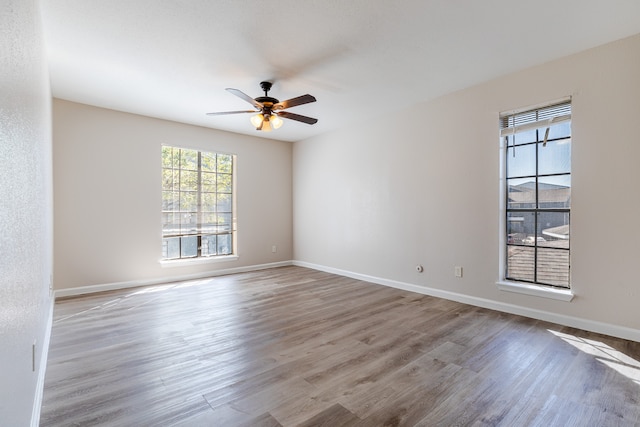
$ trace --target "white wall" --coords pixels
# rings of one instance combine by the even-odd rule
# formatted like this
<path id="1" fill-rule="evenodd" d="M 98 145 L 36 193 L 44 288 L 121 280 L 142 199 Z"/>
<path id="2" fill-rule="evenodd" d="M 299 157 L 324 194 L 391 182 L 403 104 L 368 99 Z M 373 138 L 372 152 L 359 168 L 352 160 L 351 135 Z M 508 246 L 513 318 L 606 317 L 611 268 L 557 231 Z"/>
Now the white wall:
<path id="1" fill-rule="evenodd" d="M 523 307 L 530 312 L 541 311 L 640 331 L 640 292 L 635 264 L 640 258 L 640 228 L 637 223 L 640 201 L 638 160 L 640 156 L 640 35 L 507 76 L 395 113 L 372 117 L 371 123 L 358 123 L 349 128 L 294 144 L 294 258 L 302 263 L 453 293 L 497 305 Z M 499 279 L 500 194 L 498 122 L 499 112 L 551 101 L 573 95 L 572 194 L 572 287 L 577 297 L 569 303 L 497 290 L 495 282 Z M 464 278 L 454 278 L 454 265 L 464 266 Z M 414 270 L 419 262 L 426 268 L 422 275 Z"/>
<path id="2" fill-rule="evenodd" d="M 47 340 L 52 307 L 49 286 L 52 269 L 52 235 L 50 92 L 42 39 L 39 4 L 36 0 L 1 0 L 0 5 L 0 247 L 0 356 L 0 425 L 15 426 L 37 425 L 45 367 L 43 356 Z M 35 371 L 32 366 L 32 345 L 36 346 Z"/>
<path id="3" fill-rule="evenodd" d="M 216 271 L 292 260 L 292 204 L 291 163 L 292 147 L 290 143 L 239 135 L 120 112 L 55 99 L 53 105 L 53 137 L 55 238 L 54 283 L 56 290 L 96 285 L 127 284 L 205 274 Z M 162 267 L 159 261 L 161 254 L 161 144 L 166 144 L 237 155 L 237 188 L 238 260 L 176 267 Z M 277 245 L 277 253 L 272 253 L 272 245 Z"/>

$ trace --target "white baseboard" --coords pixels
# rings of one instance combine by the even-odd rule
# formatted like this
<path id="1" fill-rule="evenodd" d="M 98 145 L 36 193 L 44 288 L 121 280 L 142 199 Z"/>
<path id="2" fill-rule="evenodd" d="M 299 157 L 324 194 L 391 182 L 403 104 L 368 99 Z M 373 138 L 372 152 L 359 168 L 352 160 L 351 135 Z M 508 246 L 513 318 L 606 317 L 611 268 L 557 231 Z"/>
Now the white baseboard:
<path id="1" fill-rule="evenodd" d="M 386 286 L 441 298 L 485 308 L 523 316 L 607 335 L 640 342 L 640 330 L 612 324 L 545 311 L 467 295 L 434 288 L 367 275 L 302 261 L 293 260 L 264 264 L 232 268 L 181 276 L 166 277 L 154 279 L 111 283 L 56 290 L 54 294 L 55 298 L 60 298 L 113 290 L 161 284 L 187 280 L 193 280 L 230 274 L 247 272 L 292 265 L 309 268 Z"/>
<path id="2" fill-rule="evenodd" d="M 292 261 L 278 262 L 217 270 L 187 275 L 164 277 L 152 279 L 109 283 L 62 289 L 59 289 L 54 292 L 54 298 L 58 298 L 69 297 L 108 291 L 169 283 L 188 280 L 193 280 L 224 275 L 247 272 L 293 265 Z"/>
<path id="3" fill-rule="evenodd" d="M 38 367 L 38 375 L 36 387 L 36 394 L 34 398 L 31 421 L 31 427 L 39 427 L 40 416 L 43 398 L 44 387 L 50 340 L 53 322 L 53 315 L 55 299 L 51 298 L 49 306 L 49 310 L 47 324 L 45 332 L 44 340 L 42 344 L 42 351 Z"/>
<path id="4" fill-rule="evenodd" d="M 640 342 L 640 330 L 622 326 L 605 323 L 588 319 L 575 317 L 501 302 L 433 288 L 372 276 L 301 261 L 293 261 L 293 265 L 309 268 L 373 283 L 454 301 L 499 311 L 514 314 L 576 328 L 620 338 Z"/>

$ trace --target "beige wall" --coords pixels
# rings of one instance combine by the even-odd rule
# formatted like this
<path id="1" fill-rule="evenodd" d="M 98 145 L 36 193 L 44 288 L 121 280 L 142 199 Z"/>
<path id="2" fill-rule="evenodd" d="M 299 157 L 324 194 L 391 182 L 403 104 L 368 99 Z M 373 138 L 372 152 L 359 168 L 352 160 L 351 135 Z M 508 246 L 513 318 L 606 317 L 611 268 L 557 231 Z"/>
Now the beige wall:
<path id="1" fill-rule="evenodd" d="M 95 285 L 126 284 L 206 274 L 210 272 L 286 261 L 292 259 L 292 225 L 291 144 L 264 139 L 239 135 L 93 107 L 56 99 L 53 105 L 53 135 L 55 238 L 54 281 L 56 290 Z M 237 155 L 237 188 L 238 260 L 173 267 L 162 267 L 159 261 L 161 253 L 161 144 L 167 144 Z M 277 253 L 272 253 L 272 245 L 277 245 Z"/>
<path id="2" fill-rule="evenodd" d="M 51 185 L 51 98 L 42 35 L 39 2 L 35 0 L 10 0 L 2 2 L 0 17 L 0 252 L 0 362 L 0 426 L 37 426 L 46 362 L 44 358 L 52 309 L 52 300 L 49 288 L 52 266 L 53 213 Z"/>
<path id="3" fill-rule="evenodd" d="M 640 157 L 640 35 L 488 82 L 399 112 L 387 114 L 336 132 L 294 144 L 294 256 L 299 262 L 461 295 L 490 306 L 525 308 L 528 313 L 544 312 L 640 330 L 640 292 L 635 264 L 640 260 L 640 228 L 636 225 L 640 206 L 640 169 L 637 162 Z M 499 238 L 501 231 L 498 119 L 499 112 L 552 101 L 568 96 L 573 96 L 572 201 L 572 286 L 576 296 L 570 303 L 501 291 L 495 285 L 500 276 Z M 464 267 L 464 278 L 454 278 L 454 265 Z M 419 262 L 426 270 L 421 274 L 414 269 Z"/>
<path id="4" fill-rule="evenodd" d="M 488 82 L 381 118 L 375 123 L 362 123 L 312 139 L 291 144 L 237 135 L 56 100 L 54 106 L 55 283 L 57 289 L 104 284 L 165 279 L 295 259 L 301 263 L 457 295 L 490 306 L 525 309 L 525 313 L 552 313 L 640 332 L 639 299 L 634 263 L 640 256 L 640 232 L 634 225 L 640 201 L 636 185 L 640 180 L 639 158 L 640 112 L 640 35 Z M 570 303 L 501 291 L 494 284 L 500 277 L 500 153 L 497 133 L 498 113 L 568 97 L 573 96 L 572 288 L 576 296 Z M 238 154 L 238 219 L 239 261 L 163 269 L 158 262 L 160 246 L 160 145 L 164 143 Z M 454 265 L 464 267 L 464 278 L 453 277 Z M 417 263 L 425 266 L 423 274 L 415 271 Z M 271 245 L 278 245 L 278 253 L 271 253 Z"/>

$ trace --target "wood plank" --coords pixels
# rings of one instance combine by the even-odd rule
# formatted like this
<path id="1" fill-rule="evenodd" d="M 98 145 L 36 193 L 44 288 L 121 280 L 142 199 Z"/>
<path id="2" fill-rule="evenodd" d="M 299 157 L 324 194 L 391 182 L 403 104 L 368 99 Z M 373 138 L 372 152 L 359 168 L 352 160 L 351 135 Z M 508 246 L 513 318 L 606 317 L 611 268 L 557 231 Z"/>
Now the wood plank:
<path id="1" fill-rule="evenodd" d="M 353 425 L 355 422 L 359 421 L 356 416 L 339 404 L 335 404 L 302 423 L 298 427 L 340 427 Z"/>
<path id="2" fill-rule="evenodd" d="M 41 416 L 41 426 L 95 425 L 250 426 L 345 425 L 492 425 L 640 425 L 640 343 L 623 340 L 298 267 L 281 268 L 68 298 L 56 302 Z"/>

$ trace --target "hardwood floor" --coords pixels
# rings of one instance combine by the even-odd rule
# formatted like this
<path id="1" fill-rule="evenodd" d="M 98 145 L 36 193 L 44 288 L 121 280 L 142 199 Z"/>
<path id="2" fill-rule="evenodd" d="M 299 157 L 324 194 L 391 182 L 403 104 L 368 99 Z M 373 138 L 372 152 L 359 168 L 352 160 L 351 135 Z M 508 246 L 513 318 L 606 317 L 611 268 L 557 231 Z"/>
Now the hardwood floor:
<path id="1" fill-rule="evenodd" d="M 640 426 L 640 344 L 368 283 L 299 267 L 282 268 L 143 288 L 123 290 L 63 300 L 56 302 L 40 426 L 463 426 Z"/>

